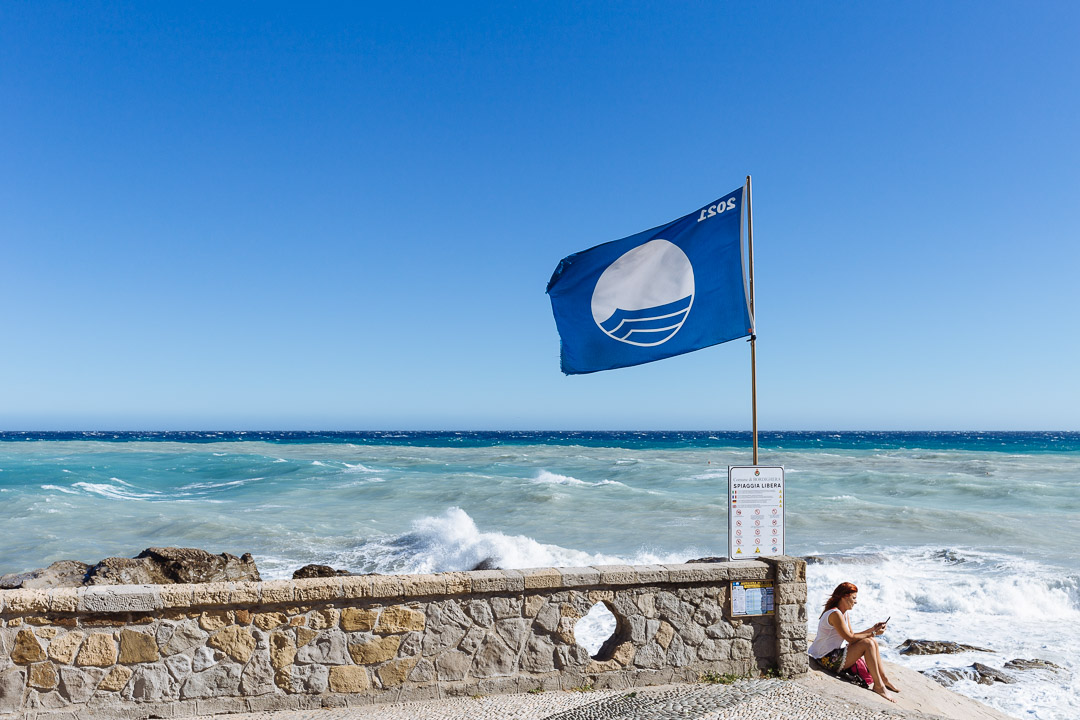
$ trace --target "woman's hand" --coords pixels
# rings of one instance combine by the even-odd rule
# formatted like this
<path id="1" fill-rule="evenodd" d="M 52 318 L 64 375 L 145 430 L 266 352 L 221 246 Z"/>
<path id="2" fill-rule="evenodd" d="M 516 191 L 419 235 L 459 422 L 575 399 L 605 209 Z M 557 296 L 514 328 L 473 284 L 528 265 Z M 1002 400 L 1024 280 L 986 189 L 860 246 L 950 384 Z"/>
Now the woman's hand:
<path id="1" fill-rule="evenodd" d="M 884 632 L 886 627 L 886 623 L 880 622 L 871 627 L 871 635 L 882 635 Z"/>

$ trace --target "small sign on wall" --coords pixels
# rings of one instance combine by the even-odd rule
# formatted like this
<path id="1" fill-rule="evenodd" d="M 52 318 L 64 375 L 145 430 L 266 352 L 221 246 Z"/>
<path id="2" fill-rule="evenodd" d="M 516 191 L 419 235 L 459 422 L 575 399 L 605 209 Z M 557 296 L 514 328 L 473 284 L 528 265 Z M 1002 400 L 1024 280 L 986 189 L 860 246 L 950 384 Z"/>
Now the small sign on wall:
<path id="1" fill-rule="evenodd" d="M 731 617 L 741 617 L 774 614 L 774 583 L 770 581 L 732 581 L 730 589 Z"/>
<path id="2" fill-rule="evenodd" d="M 728 481 L 729 504 L 728 523 L 729 536 L 728 555 L 732 560 L 785 555 L 784 468 L 767 466 L 729 466 Z"/>

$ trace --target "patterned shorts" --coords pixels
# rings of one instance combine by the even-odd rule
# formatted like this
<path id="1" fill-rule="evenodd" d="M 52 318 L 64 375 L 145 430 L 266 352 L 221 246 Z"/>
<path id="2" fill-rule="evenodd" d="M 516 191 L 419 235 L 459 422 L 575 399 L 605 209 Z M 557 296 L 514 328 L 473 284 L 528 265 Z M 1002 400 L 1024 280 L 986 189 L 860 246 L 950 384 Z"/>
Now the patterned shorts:
<path id="1" fill-rule="evenodd" d="M 839 673 L 845 667 L 847 651 L 847 646 L 836 649 L 825 655 L 817 659 L 820 664 L 828 670 L 835 673 Z"/>

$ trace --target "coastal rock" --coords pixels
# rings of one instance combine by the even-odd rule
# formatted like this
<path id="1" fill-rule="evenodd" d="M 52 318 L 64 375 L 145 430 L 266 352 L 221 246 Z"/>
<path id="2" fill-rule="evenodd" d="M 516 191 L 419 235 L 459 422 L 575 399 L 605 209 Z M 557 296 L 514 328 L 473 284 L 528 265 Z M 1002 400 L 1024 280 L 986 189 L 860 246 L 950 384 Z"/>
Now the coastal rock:
<path id="1" fill-rule="evenodd" d="M 346 570 L 336 569 L 326 565 L 308 564 L 295 571 L 292 576 L 293 579 L 304 579 L 328 577 L 343 576 L 348 576 L 354 574 Z"/>
<path id="2" fill-rule="evenodd" d="M 73 560 L 62 560 L 53 563 L 46 568 L 20 573 L 12 573 L 0 576 L 0 589 L 37 589 L 61 587 L 75 587 L 83 584 L 83 580 L 90 566 L 86 563 Z"/>
<path id="3" fill-rule="evenodd" d="M 719 563 L 728 562 L 728 558 L 713 556 L 709 556 L 707 557 L 691 559 L 685 561 L 687 564 L 692 563 Z"/>
<path id="4" fill-rule="evenodd" d="M 898 647 L 901 654 L 919 655 L 942 654 L 953 654 L 971 651 L 984 652 L 994 652 L 985 648 L 948 641 L 939 641 L 907 639 Z"/>
<path id="5" fill-rule="evenodd" d="M 1048 670 L 1056 672 L 1063 669 L 1061 666 L 1048 661 L 1037 659 L 1028 660 L 1024 659 L 1014 659 L 1004 663 L 1004 669 L 1011 670 Z"/>
<path id="6" fill-rule="evenodd" d="M 991 685 L 997 682 L 1008 684 L 1012 684 L 1016 682 L 1011 676 L 1004 672 L 980 663 L 975 663 L 971 666 L 952 668 L 934 668 L 920 671 L 926 676 L 946 687 L 950 686 L 961 680 L 970 680 L 985 685 Z"/>
<path id="7" fill-rule="evenodd" d="M 106 558 L 86 571 L 85 585 L 117 584 L 177 584 L 246 581 L 259 582 L 261 578 L 252 556 L 248 552 L 239 557 L 226 553 L 215 555 L 203 550 L 192 548 L 148 548 L 134 558 Z"/>
<path id="8" fill-rule="evenodd" d="M 489 557 L 482 560 L 470 569 L 474 571 L 485 570 L 498 570 L 502 569 L 498 565 L 496 560 L 492 557 Z"/>

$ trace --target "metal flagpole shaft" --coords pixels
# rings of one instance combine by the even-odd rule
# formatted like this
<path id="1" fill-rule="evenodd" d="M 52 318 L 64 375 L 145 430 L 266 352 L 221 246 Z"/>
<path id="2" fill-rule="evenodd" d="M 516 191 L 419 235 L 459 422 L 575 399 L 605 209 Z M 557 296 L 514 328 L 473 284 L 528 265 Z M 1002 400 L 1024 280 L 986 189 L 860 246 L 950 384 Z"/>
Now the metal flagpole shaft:
<path id="1" fill-rule="evenodd" d="M 756 392 L 756 329 L 754 281 L 753 231 L 752 210 L 751 175 L 746 176 L 746 195 L 748 226 L 748 254 L 749 276 L 749 295 L 750 313 L 753 325 L 750 338 L 751 354 L 752 433 L 753 451 L 753 465 L 758 465 L 758 438 Z"/>

